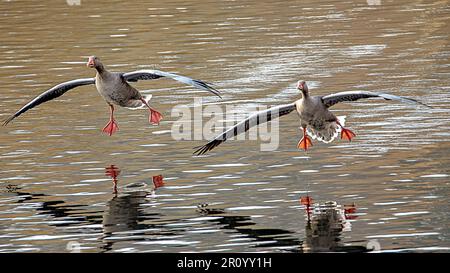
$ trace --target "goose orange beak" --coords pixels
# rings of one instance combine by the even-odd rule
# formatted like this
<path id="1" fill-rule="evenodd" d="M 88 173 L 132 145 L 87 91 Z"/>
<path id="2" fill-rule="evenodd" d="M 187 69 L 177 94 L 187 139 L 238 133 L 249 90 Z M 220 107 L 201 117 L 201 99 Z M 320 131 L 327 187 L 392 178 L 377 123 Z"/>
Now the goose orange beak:
<path id="1" fill-rule="evenodd" d="M 94 58 L 90 57 L 89 57 L 89 59 L 86 65 L 87 65 L 87 67 L 93 68 L 95 65 L 95 63 Z"/>

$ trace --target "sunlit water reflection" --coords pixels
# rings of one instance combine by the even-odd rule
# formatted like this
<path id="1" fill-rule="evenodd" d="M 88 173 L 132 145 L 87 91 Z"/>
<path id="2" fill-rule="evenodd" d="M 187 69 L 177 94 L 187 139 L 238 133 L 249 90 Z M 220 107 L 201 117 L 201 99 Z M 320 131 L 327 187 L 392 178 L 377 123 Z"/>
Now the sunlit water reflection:
<path id="1" fill-rule="evenodd" d="M 68 6 L 65 1 L 48 2 L 3 2 L 0 6 L 0 96 L 0 119 L 5 117 L 40 92 L 57 83 L 75 78 L 93 76 L 84 65 L 86 56 L 97 54 L 112 71 L 128 71 L 155 67 L 215 83 L 224 93 L 224 101 L 167 79 L 134 84 L 145 93 L 153 92 L 155 105 L 166 117 L 158 127 L 147 125 L 147 112 L 119 109 L 116 116 L 121 130 L 111 138 L 99 132 L 108 119 L 108 109 L 93 87 L 82 87 L 25 114 L 0 132 L 0 252 L 70 251 L 75 242 L 83 252 L 134 252 L 191 251 L 204 252 L 259 251 L 264 252 L 367 251 L 367 247 L 378 243 L 381 251 L 450 251 L 448 206 L 449 156 L 450 55 L 449 38 L 450 11 L 447 2 L 424 3 L 415 1 L 288 2 L 264 1 L 167 1 L 157 5 L 141 1 L 131 5 L 119 2 L 84 2 L 79 6 Z M 254 107 L 283 104 L 299 98 L 294 85 L 298 79 L 308 80 L 312 94 L 322 94 L 352 90 L 382 91 L 418 99 L 433 106 L 431 110 L 378 100 L 341 104 L 333 108 L 336 115 L 347 115 L 347 125 L 358 135 L 353 142 L 317 143 L 307 154 L 296 149 L 300 134 L 296 115 L 283 117 L 280 123 L 280 146 L 275 152 L 260 152 L 260 141 L 226 142 L 204 157 L 191 157 L 193 147 L 202 141 L 174 141 L 171 136 L 171 109 L 180 103 L 193 107 L 195 96 L 201 96 L 205 104 L 230 105 L 238 117 L 246 117 Z M 326 208 L 309 218 L 303 199 L 307 195 Z M 345 207 L 354 204 L 356 211 L 346 215 Z"/>

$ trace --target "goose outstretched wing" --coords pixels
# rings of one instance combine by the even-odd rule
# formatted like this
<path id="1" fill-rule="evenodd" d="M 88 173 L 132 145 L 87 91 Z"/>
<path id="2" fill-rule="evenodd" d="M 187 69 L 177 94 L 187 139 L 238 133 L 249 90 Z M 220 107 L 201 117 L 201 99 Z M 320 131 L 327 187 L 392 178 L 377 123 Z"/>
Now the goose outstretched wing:
<path id="1" fill-rule="evenodd" d="M 271 108 L 263 111 L 257 112 L 250 116 L 246 119 L 238 123 L 234 126 L 216 137 L 205 145 L 195 148 L 196 150 L 193 154 L 200 155 L 204 154 L 229 139 L 242 133 L 247 131 L 251 128 L 260 124 L 265 123 L 271 120 L 288 114 L 292 112 L 296 107 L 296 103 L 292 103 Z"/>
<path id="2" fill-rule="evenodd" d="M 220 91 L 211 86 L 210 84 L 200 80 L 196 80 L 188 77 L 172 73 L 162 71 L 158 70 L 139 70 L 137 71 L 129 72 L 123 74 L 124 79 L 129 82 L 136 82 L 139 80 L 148 80 L 157 79 L 162 77 L 166 77 L 195 87 L 202 90 L 210 92 L 217 96 L 221 98 Z"/>
<path id="3" fill-rule="evenodd" d="M 380 97 L 386 100 L 394 100 L 407 103 L 418 104 L 431 108 L 431 107 L 417 100 L 399 96 L 383 93 L 378 93 L 367 91 L 346 91 L 328 95 L 321 98 L 323 102 L 326 107 L 330 107 L 340 102 L 349 101 L 354 101 L 365 98 Z"/>
<path id="4" fill-rule="evenodd" d="M 26 104 L 20 109 L 12 115 L 5 120 L 3 124 L 5 126 L 14 119 L 30 109 L 31 109 L 43 103 L 56 98 L 62 95 L 68 91 L 77 87 L 85 85 L 95 84 L 95 78 L 86 78 L 82 79 L 78 79 L 65 82 L 61 83 L 42 93 Z"/>

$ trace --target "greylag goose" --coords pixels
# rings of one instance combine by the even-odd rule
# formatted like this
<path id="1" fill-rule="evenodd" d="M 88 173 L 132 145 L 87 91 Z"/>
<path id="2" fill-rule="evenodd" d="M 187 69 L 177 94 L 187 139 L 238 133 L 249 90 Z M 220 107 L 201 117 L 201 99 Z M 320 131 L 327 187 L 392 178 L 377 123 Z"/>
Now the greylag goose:
<path id="1" fill-rule="evenodd" d="M 148 105 L 152 95 L 144 96 L 136 89 L 129 84 L 129 82 L 136 82 L 139 80 L 150 80 L 165 77 L 190 85 L 205 91 L 208 91 L 221 98 L 219 91 L 202 81 L 171 73 L 157 70 L 141 70 L 125 73 L 121 73 L 109 72 L 102 63 L 97 56 L 90 56 L 86 65 L 91 68 L 95 68 L 97 72 L 95 78 L 88 78 L 72 80 L 59 84 L 44 92 L 26 104 L 15 113 L 6 119 L 3 124 L 4 126 L 25 112 L 43 103 L 56 98 L 62 95 L 68 91 L 79 86 L 95 84 L 97 90 L 110 107 L 110 120 L 102 131 L 110 136 L 119 129 L 114 117 L 114 105 L 134 109 L 146 107 L 150 110 L 149 121 L 152 124 L 158 124 L 162 118 L 161 113 Z"/>
<path id="2" fill-rule="evenodd" d="M 324 96 L 310 96 L 308 87 L 305 81 L 299 81 L 297 87 L 303 97 L 292 103 L 275 107 L 255 113 L 219 135 L 205 145 L 196 148 L 194 154 L 201 155 L 206 153 L 227 140 L 247 131 L 253 127 L 271 120 L 288 114 L 296 110 L 299 116 L 301 127 L 303 131 L 303 137 L 298 143 L 297 147 L 306 151 L 313 144 L 310 136 L 323 142 L 328 143 L 332 141 L 341 133 L 341 138 L 351 141 L 356 135 L 350 130 L 344 127 L 344 122 L 339 120 L 328 108 L 340 102 L 349 101 L 354 101 L 365 98 L 380 97 L 386 100 L 394 100 L 409 103 L 419 104 L 431 108 L 431 107 L 416 100 L 384 93 L 378 93 L 367 91 L 353 91 L 341 92 Z"/>

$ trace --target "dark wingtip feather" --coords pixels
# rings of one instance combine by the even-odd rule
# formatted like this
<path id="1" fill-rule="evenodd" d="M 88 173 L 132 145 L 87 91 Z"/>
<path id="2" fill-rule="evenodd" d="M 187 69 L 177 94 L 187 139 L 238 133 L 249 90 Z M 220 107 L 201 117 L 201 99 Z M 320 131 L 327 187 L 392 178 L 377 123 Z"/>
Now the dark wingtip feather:
<path id="1" fill-rule="evenodd" d="M 383 97 L 383 95 L 379 95 L 382 97 L 386 100 L 392 100 L 396 97 L 400 99 L 401 101 L 405 102 L 418 104 L 428 108 L 433 109 L 433 107 L 422 102 L 418 100 L 411 98 L 400 96 L 393 96 L 394 98 L 390 98 L 385 96 L 391 96 L 393 95 L 386 94 L 385 93 Z"/>
<path id="2" fill-rule="evenodd" d="M 221 93 L 215 93 L 215 95 L 219 97 L 221 99 L 223 99 L 221 95 L 219 94 Z M 217 89 L 216 91 L 218 92 Z"/>
<path id="3" fill-rule="evenodd" d="M 196 149 L 193 154 L 197 156 L 203 155 L 204 154 L 213 149 L 224 141 L 216 139 L 215 139 L 202 146 L 198 146 L 193 148 Z"/>
<path id="4" fill-rule="evenodd" d="M 410 98 L 402 98 L 405 99 L 413 103 L 415 103 L 431 109 L 433 109 L 433 107 L 422 102 L 418 100 Z"/>
<path id="5" fill-rule="evenodd" d="M 431 106 L 424 103 L 420 101 L 416 100 L 417 103 L 430 109 L 431 109 L 435 108 Z"/>
<path id="6" fill-rule="evenodd" d="M 7 118 L 8 119 L 3 120 L 3 122 L 2 126 L 5 126 L 9 124 L 7 123 L 9 123 L 17 116 L 13 115 Z"/>
<path id="7" fill-rule="evenodd" d="M 215 88 L 211 86 L 212 85 L 208 83 L 203 81 L 198 80 L 194 80 L 195 83 L 206 89 L 211 92 L 217 96 L 222 99 L 222 96 L 220 94 L 221 92 Z"/>

